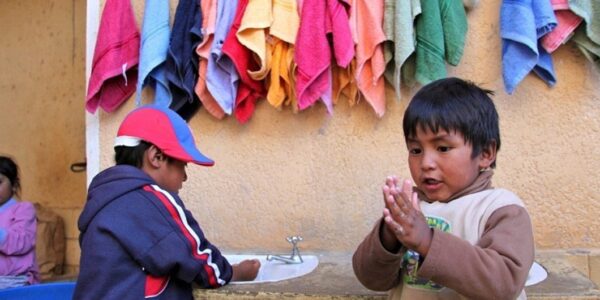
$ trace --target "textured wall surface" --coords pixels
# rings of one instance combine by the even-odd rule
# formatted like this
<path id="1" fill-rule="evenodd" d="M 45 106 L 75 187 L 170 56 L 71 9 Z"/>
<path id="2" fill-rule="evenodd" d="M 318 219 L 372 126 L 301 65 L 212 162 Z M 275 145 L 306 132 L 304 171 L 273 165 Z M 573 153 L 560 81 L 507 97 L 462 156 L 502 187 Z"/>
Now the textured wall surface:
<path id="1" fill-rule="evenodd" d="M 307 250 L 331 250 L 352 251 L 381 214 L 383 206 L 380 190 L 386 175 L 409 176 L 401 125 L 402 115 L 408 101 L 418 88 L 404 88 L 403 100 L 395 101 L 393 92 L 388 90 L 387 114 L 379 120 L 364 101 L 353 107 L 344 102 L 337 105 L 333 116 L 328 117 L 322 104 L 295 115 L 288 109 L 279 112 L 262 100 L 249 124 L 241 125 L 232 117 L 219 122 L 201 110 L 190 123 L 200 149 L 217 162 L 213 168 L 206 168 L 190 165 L 188 169 L 189 180 L 185 184 L 181 195 L 198 220 L 211 241 L 223 248 L 231 250 L 284 251 L 289 248 L 284 236 L 298 233 L 305 238 L 300 247 Z M 517 88 L 513 95 L 507 95 L 503 90 L 500 55 L 499 18 L 500 1 L 481 1 L 479 6 L 468 13 L 469 29 L 465 53 L 458 67 L 448 67 L 449 75 L 470 79 L 496 92 L 495 100 L 501 119 L 502 148 L 499 153 L 494 184 L 512 190 L 522 197 L 531 214 L 538 248 L 600 248 L 600 196 L 598 192 L 600 173 L 600 74 L 571 43 L 566 44 L 553 54 L 558 83 L 551 89 L 532 73 Z M 112 143 L 118 124 L 134 104 L 131 100 L 116 113 L 100 115 L 101 169 L 112 165 Z"/>
<path id="2" fill-rule="evenodd" d="M 6 0 L 0 2 L 0 26 L 2 33 L 0 43 L 0 153 L 14 157 L 21 168 L 22 189 L 22 199 L 42 203 L 63 217 L 66 226 L 67 242 L 67 264 L 72 267 L 79 265 L 79 247 L 77 241 L 76 221 L 85 199 L 85 185 L 86 173 L 72 173 L 69 168 L 72 163 L 85 161 L 85 128 L 83 106 L 85 91 L 85 3 L 81 1 L 57 0 L 38 0 L 32 1 Z"/>

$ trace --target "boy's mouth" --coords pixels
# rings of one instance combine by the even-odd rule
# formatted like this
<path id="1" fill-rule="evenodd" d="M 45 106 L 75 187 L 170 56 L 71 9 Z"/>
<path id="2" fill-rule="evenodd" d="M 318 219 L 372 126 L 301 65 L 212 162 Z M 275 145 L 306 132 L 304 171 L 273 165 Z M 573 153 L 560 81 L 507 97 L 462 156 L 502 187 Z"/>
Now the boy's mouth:
<path id="1" fill-rule="evenodd" d="M 430 190 L 438 188 L 442 183 L 443 182 L 432 178 L 424 178 L 426 179 L 422 180 L 423 185 L 426 189 Z"/>

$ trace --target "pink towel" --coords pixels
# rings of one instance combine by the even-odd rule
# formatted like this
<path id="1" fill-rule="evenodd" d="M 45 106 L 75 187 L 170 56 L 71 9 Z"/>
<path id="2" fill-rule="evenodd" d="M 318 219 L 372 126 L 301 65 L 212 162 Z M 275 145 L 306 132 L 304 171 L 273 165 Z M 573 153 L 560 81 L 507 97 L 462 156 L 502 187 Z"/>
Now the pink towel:
<path id="1" fill-rule="evenodd" d="M 303 0 L 299 31 L 297 36 L 295 58 L 297 64 L 296 75 L 296 87 L 299 110 L 304 109 L 314 104 L 321 97 L 331 115 L 332 111 L 332 83 L 330 66 L 332 50 L 328 40 L 327 34 L 331 32 L 334 45 L 333 50 L 338 65 L 345 67 L 351 62 L 354 52 L 351 34 L 348 22 L 348 16 L 344 4 L 348 5 L 347 0 Z"/>
<path id="2" fill-rule="evenodd" d="M 94 114 L 99 106 L 107 112 L 113 112 L 135 92 L 138 72 L 137 66 L 139 61 L 140 36 L 131 5 L 130 0 L 107 0 L 104 7 L 99 28 L 92 65 L 92 69 L 89 81 L 88 92 L 86 100 L 86 110 Z"/>
<path id="3" fill-rule="evenodd" d="M 552 31 L 543 37 L 541 43 L 544 48 L 550 53 L 554 51 L 561 45 L 567 42 L 574 31 L 582 21 L 582 18 L 573 13 L 569 8 L 568 0 L 551 0 L 552 7 L 555 12 L 555 16 L 558 24 Z"/>

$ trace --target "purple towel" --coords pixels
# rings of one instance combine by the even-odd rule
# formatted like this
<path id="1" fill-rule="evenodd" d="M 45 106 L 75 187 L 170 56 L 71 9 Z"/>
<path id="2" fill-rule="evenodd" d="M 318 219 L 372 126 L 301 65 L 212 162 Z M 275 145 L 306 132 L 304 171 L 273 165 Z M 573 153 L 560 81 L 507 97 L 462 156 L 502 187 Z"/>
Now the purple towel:
<path id="1" fill-rule="evenodd" d="M 512 94 L 516 87 L 525 77 L 532 70 L 550 86 L 553 86 L 556 82 L 551 56 L 546 51 L 539 42 L 540 38 L 552 30 L 557 24 L 555 16 L 549 0 L 504 0 L 501 5 L 500 26 L 502 41 L 502 58 L 503 74 L 505 89 L 508 94 Z"/>

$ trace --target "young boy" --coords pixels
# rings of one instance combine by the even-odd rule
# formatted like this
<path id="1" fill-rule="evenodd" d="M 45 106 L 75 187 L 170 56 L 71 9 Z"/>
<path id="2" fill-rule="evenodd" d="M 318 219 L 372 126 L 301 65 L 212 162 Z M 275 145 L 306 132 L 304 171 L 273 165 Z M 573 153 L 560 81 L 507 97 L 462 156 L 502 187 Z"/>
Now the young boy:
<path id="1" fill-rule="evenodd" d="M 491 187 L 491 179 L 500 142 L 498 115 L 490 97 L 492 92 L 457 78 L 446 78 L 427 84 L 414 96 L 406 110 L 403 121 L 403 131 L 408 150 L 408 164 L 415 187 L 410 180 L 401 181 L 394 177 L 388 177 L 383 188 L 385 206 L 382 217 L 353 254 L 353 266 L 356 276 L 365 287 L 375 290 L 390 290 L 390 299 L 526 299 L 524 285 L 534 258 L 533 233 L 530 218 L 521 200 L 508 190 Z"/>
<path id="2" fill-rule="evenodd" d="M 185 207 L 178 193 L 187 177 L 185 169 L 188 162 L 204 166 L 211 166 L 215 163 L 205 156 L 196 148 L 194 139 L 185 121 L 174 112 L 166 108 L 151 105 L 138 108 L 128 114 L 119 128 L 115 142 L 115 157 L 116 165 L 101 172 L 91 181 L 87 201 L 79 220 L 81 254 L 80 271 L 74 295 L 74 299 L 193 299 L 192 288 L 193 283 L 205 288 L 214 288 L 225 285 L 230 281 L 254 280 L 261 265 L 258 260 L 250 260 L 231 266 L 216 247 L 207 240 L 195 219 Z"/>

